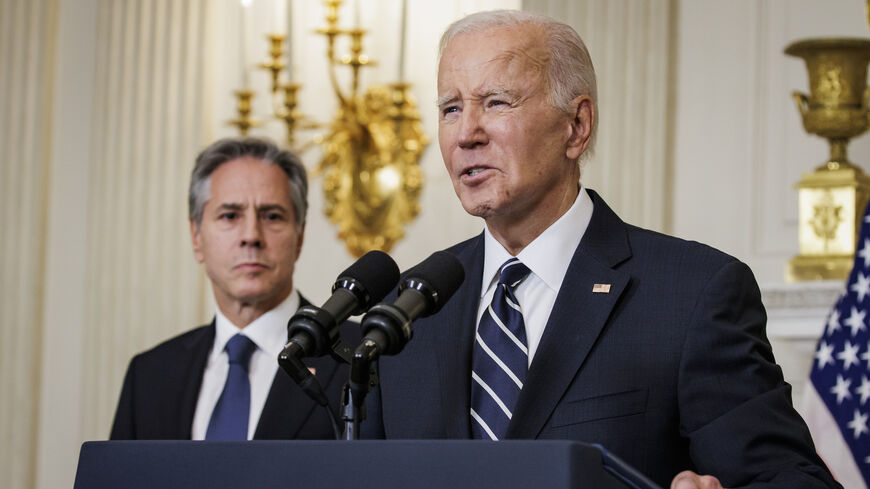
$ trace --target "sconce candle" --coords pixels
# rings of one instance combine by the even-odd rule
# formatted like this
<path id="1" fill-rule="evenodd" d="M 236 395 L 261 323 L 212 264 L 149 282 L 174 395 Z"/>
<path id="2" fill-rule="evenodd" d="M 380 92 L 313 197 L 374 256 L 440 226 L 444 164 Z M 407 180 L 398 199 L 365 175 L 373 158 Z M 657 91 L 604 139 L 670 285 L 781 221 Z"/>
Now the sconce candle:
<path id="1" fill-rule="evenodd" d="M 292 13 L 293 7 L 293 0 L 287 0 L 286 10 L 287 12 L 287 21 L 286 36 L 287 48 L 286 53 L 287 61 L 286 66 L 289 83 L 293 83 L 294 68 L 293 61 L 293 48 L 294 46 L 292 32 L 293 34 L 293 17 Z M 283 1 L 285 0 L 278 0 Z"/>
<path id="2" fill-rule="evenodd" d="M 242 85 L 246 90 L 249 86 L 249 81 L 247 69 L 247 53 L 249 12 L 253 0 L 241 0 L 241 4 L 242 10 L 240 18 L 240 41 L 239 45 L 240 55 L 240 61 L 242 73 Z"/>
<path id="3" fill-rule="evenodd" d="M 273 0 L 273 9 L 274 7 L 272 18 L 272 32 L 277 33 L 281 33 L 284 26 L 281 25 L 286 17 L 285 7 L 286 5 L 286 0 Z"/>
<path id="4" fill-rule="evenodd" d="M 360 11 L 361 7 L 360 4 L 360 0 L 355 0 L 354 3 L 354 27 L 358 29 L 359 28 L 361 27 L 361 20 L 360 22 L 361 15 Z"/>
<path id="5" fill-rule="evenodd" d="M 402 83 L 405 79 L 404 67 L 406 43 L 407 5 L 407 0 L 402 0 L 401 3 L 401 13 L 400 11 L 401 20 L 399 49 L 398 62 L 398 80 Z"/>

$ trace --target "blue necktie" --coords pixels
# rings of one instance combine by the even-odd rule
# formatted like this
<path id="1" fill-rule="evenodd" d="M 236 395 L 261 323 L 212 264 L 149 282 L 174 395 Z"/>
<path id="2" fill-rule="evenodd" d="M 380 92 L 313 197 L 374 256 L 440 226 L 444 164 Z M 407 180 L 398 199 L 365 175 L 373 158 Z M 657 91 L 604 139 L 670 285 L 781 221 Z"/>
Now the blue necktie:
<path id="1" fill-rule="evenodd" d="M 251 356 L 256 349 L 256 345 L 244 335 L 236 334 L 227 342 L 225 349 L 229 358 L 229 368 L 225 385 L 212 414 L 205 437 L 206 440 L 247 440 L 250 403 L 250 382 L 248 376 L 248 366 Z"/>
<path id="2" fill-rule="evenodd" d="M 528 276 L 530 270 L 516 258 L 511 258 L 502 265 L 497 286 L 490 305 L 482 316 L 478 327 L 473 351 L 471 393 L 472 434 L 474 438 L 498 440 L 505 435 L 515 406 L 525 380 L 528 364 L 528 354 L 525 327 L 521 309 L 514 293 L 515 288 Z"/>

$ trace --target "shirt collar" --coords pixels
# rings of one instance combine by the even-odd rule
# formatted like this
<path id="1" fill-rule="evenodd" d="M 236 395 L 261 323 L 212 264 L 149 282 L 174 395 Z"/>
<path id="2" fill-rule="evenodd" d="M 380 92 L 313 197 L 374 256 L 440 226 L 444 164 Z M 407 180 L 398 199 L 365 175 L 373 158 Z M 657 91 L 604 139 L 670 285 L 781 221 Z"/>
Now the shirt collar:
<path id="1" fill-rule="evenodd" d="M 593 208 L 593 203 L 582 185 L 578 196 L 567 212 L 537 237 L 518 254 L 517 258 L 550 288 L 555 291 L 559 290 L 569 265 L 591 219 Z M 487 227 L 484 231 L 485 248 L 484 265 L 482 278 L 481 297 L 484 297 L 490 287 L 497 282 L 497 274 L 500 267 L 511 256 L 493 236 Z"/>
<path id="2" fill-rule="evenodd" d="M 220 354 L 224 349 L 228 340 L 237 333 L 243 334 L 255 343 L 259 349 L 270 355 L 277 357 L 287 340 L 287 324 L 289 319 L 298 308 L 300 303 L 299 295 L 294 289 L 279 305 L 263 314 L 245 327 L 241 329 L 234 324 L 221 312 L 220 308 L 216 308 L 216 333 L 212 355 Z"/>

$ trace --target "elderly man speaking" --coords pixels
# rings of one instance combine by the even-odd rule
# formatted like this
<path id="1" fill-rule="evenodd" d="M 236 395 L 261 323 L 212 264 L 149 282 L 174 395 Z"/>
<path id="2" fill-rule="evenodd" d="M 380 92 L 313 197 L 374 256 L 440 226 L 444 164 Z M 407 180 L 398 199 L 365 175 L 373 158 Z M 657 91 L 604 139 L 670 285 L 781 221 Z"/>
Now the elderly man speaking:
<path id="1" fill-rule="evenodd" d="M 483 233 L 449 249 L 466 267 L 466 282 L 440 313 L 415 323 L 415 337 L 400 355 L 380 359 L 381 386 L 366 430 L 387 438 L 567 439 L 601 444 L 664 486 L 678 488 L 759 487 L 799 488 L 839 487 L 816 454 L 805 424 L 791 406 L 790 389 L 774 360 L 765 332 L 766 318 L 755 279 L 747 265 L 712 248 L 624 224 L 599 195 L 582 185 L 580 160 L 591 151 L 597 115 L 595 70 L 583 42 L 570 26 L 539 15 L 511 10 L 473 14 L 452 24 L 442 37 L 438 81 L 439 142 L 446 169 L 465 211 L 486 221 Z"/>

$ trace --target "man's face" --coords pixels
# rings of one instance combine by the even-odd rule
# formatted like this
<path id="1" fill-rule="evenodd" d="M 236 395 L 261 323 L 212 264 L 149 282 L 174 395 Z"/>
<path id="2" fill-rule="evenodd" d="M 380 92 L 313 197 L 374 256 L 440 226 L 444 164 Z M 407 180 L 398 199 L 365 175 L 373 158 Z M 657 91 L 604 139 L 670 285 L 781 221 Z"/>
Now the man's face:
<path id="1" fill-rule="evenodd" d="M 578 129 L 575 115 L 556 110 L 547 100 L 547 51 L 538 28 L 526 25 L 512 28 L 497 28 L 456 36 L 447 46 L 440 61 L 438 79 L 440 149 L 455 190 L 467 213 L 486 219 L 488 224 L 509 224 L 530 219 L 551 219 L 568 209 L 564 205 L 567 198 L 569 207 L 576 192 L 579 173 L 575 160 L 586 146 L 575 147 Z"/>
<path id="2" fill-rule="evenodd" d="M 225 311 L 245 305 L 268 311 L 279 303 L 291 292 L 294 266 L 301 250 L 303 233 L 297 230 L 287 175 L 278 166 L 264 163 L 256 158 L 244 157 L 222 164 L 211 174 L 210 195 L 204 207 L 201 224 L 198 229 L 191 221 L 191 233 L 195 257 L 205 268 L 211 281 L 218 305 Z"/>

